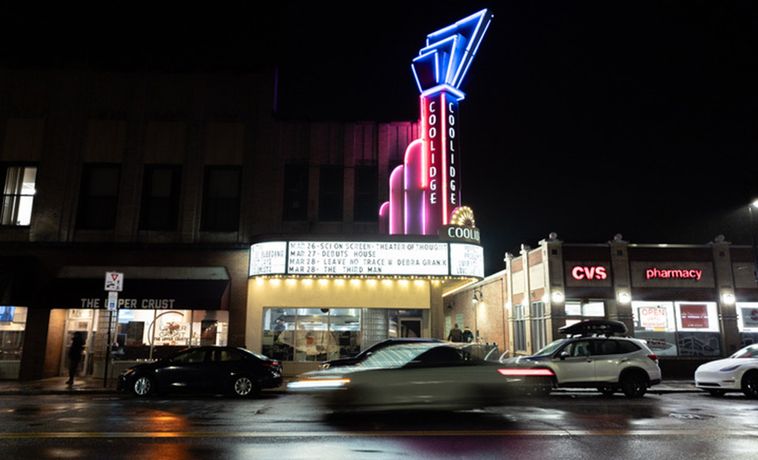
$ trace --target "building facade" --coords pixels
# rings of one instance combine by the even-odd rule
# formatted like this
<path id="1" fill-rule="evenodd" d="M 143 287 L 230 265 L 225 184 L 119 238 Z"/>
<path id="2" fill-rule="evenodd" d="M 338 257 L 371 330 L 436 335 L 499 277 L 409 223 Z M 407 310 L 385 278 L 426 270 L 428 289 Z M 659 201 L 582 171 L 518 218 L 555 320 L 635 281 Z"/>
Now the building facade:
<path id="1" fill-rule="evenodd" d="M 279 120 L 273 112 L 274 72 L 245 75 L 132 73 L 70 70 L 2 70 L 0 74 L 0 159 L 3 200 L 0 230 L 0 334 L 0 378 L 31 379 L 64 374 L 66 367 L 66 350 L 74 332 L 86 332 L 87 346 L 80 373 L 98 376 L 114 372 L 131 360 L 160 357 L 179 347 L 204 344 L 232 344 L 259 350 L 262 325 L 248 325 L 250 243 L 279 235 L 348 238 L 352 235 L 376 235 L 380 197 L 387 197 L 390 171 L 402 162 L 406 146 L 419 135 L 417 122 L 320 123 Z M 113 312 L 109 310 L 104 284 L 106 271 L 122 273 L 124 282 Z"/>
<path id="2" fill-rule="evenodd" d="M 602 318 L 625 322 L 631 336 L 646 340 L 651 349 L 661 358 L 661 366 L 665 373 L 687 376 L 702 362 L 729 355 L 744 345 L 758 342 L 758 289 L 752 248 L 730 244 L 721 236 L 707 245 L 631 244 L 618 235 L 611 242 L 600 244 L 572 244 L 562 242 L 553 234 L 533 249 L 523 244 L 519 255 L 505 254 L 505 270 L 488 278 L 489 283 L 503 285 L 502 302 L 495 308 L 481 305 L 492 296 L 494 302 L 501 301 L 494 293 L 487 295 L 479 282 L 446 296 L 444 303 L 450 307 L 450 315 L 481 324 L 482 309 L 490 316 L 500 307 L 506 319 L 502 333 L 486 333 L 491 336 L 506 337 L 507 348 L 512 355 L 527 355 L 535 353 L 545 345 L 560 337 L 559 328 L 585 319 Z M 484 302 L 473 303 L 478 288 L 484 295 Z"/>

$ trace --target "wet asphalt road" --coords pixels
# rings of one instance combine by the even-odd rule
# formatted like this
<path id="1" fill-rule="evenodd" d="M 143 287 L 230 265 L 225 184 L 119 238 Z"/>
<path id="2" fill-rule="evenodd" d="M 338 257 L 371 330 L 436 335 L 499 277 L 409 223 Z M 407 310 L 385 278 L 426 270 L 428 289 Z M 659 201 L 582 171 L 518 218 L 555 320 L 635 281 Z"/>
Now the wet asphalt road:
<path id="1" fill-rule="evenodd" d="M 596 393 L 561 393 L 542 399 L 523 399 L 511 405 L 479 411 L 337 415 L 330 414 L 308 395 L 268 395 L 252 400 L 237 400 L 218 397 L 177 397 L 142 400 L 116 395 L 44 396 L 7 396 L 0 398 L 0 452 L 8 459 L 90 458 L 105 459 L 291 459 L 501 458 L 540 459 L 734 459 L 758 458 L 758 400 L 749 400 L 739 395 L 716 398 L 693 393 L 649 395 L 639 400 L 628 400 L 619 395 L 607 399 Z"/>

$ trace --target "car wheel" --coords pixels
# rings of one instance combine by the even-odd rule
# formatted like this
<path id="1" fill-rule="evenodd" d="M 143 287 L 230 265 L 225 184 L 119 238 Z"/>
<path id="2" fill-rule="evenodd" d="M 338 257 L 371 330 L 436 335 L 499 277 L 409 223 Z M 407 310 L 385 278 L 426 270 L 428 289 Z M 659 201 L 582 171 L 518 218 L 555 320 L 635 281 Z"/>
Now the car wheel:
<path id="1" fill-rule="evenodd" d="M 133 394 L 139 397 L 146 397 L 154 392 L 154 385 L 153 381 L 150 377 L 146 376 L 138 376 L 134 381 L 132 385 L 132 390 Z"/>
<path id="2" fill-rule="evenodd" d="M 234 396 L 239 397 L 249 397 L 254 395 L 258 393 L 257 385 L 250 377 L 246 376 L 239 376 L 234 378 L 231 385 L 231 391 Z"/>
<path id="3" fill-rule="evenodd" d="M 752 371 L 743 376 L 742 381 L 742 390 L 745 395 L 749 398 L 758 398 L 758 372 Z"/>
<path id="4" fill-rule="evenodd" d="M 602 394 L 602 395 L 607 397 L 612 396 L 615 392 L 616 391 L 615 387 L 608 385 L 602 385 L 598 387 L 598 392 L 599 390 Z"/>
<path id="5" fill-rule="evenodd" d="M 715 397 L 719 397 L 724 396 L 725 392 L 724 390 L 714 389 L 711 389 L 707 390 L 710 395 L 711 396 Z"/>
<path id="6" fill-rule="evenodd" d="M 626 397 L 631 398 L 640 398 L 647 392 L 647 382 L 639 373 L 631 373 L 623 376 L 621 383 L 621 388 Z"/>

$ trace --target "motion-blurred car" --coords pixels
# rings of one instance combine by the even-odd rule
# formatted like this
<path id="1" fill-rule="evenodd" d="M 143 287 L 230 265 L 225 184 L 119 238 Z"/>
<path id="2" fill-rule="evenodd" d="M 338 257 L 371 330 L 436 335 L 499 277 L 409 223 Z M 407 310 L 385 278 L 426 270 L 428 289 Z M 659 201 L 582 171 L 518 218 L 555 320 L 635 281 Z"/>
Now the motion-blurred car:
<path id="1" fill-rule="evenodd" d="M 280 362 L 243 348 L 233 347 L 213 347 L 209 346 L 182 350 L 170 357 L 153 362 L 140 364 L 124 371 L 119 378 L 118 391 L 130 392 L 137 396 L 143 397 L 158 392 L 184 391 L 218 393 L 225 393 L 238 397 L 248 397 L 257 394 L 261 389 L 277 387 L 282 384 L 282 367 Z"/>
<path id="2" fill-rule="evenodd" d="M 322 362 L 320 366 L 321 369 L 327 369 L 341 366 L 352 365 L 362 361 L 375 352 L 380 349 L 399 344 L 410 343 L 422 343 L 426 342 L 433 343 L 444 343 L 443 340 L 430 338 L 391 338 L 378 342 L 355 355 L 351 357 L 341 358 Z"/>
<path id="3" fill-rule="evenodd" d="M 657 357 L 642 340 L 626 337 L 616 337 L 612 334 L 627 332 L 622 322 L 603 320 L 589 320 L 560 328 L 560 332 L 571 337 L 554 341 L 532 356 L 507 359 L 503 363 L 517 366 L 549 368 L 555 373 L 555 387 L 596 388 L 605 395 L 611 395 L 620 390 L 629 398 L 641 398 L 650 386 L 660 383 L 661 375 Z"/>
<path id="4" fill-rule="evenodd" d="M 350 366 L 344 366 L 304 373 L 288 384 L 288 391 L 321 394 L 327 406 L 336 411 L 365 410 L 399 410 L 420 409 L 453 410 L 477 408 L 505 404 L 511 396 L 520 395 L 522 390 L 552 385 L 553 372 L 549 369 L 539 369 L 511 368 L 498 362 L 488 362 L 475 358 L 464 350 L 466 344 L 440 343 L 430 342 L 399 344 L 379 349 L 362 361 Z"/>
<path id="5" fill-rule="evenodd" d="M 728 392 L 743 392 L 748 398 L 758 398 L 758 344 L 752 344 L 739 350 L 728 358 L 712 361 L 699 366 L 695 373 L 695 381 L 696 387 L 707 391 L 714 396 L 721 396 Z"/>

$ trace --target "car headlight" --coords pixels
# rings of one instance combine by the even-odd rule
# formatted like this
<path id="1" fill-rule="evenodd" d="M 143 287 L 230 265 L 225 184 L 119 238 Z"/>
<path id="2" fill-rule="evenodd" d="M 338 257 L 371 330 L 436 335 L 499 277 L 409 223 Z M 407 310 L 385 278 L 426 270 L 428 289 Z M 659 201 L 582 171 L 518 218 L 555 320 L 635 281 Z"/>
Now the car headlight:
<path id="1" fill-rule="evenodd" d="M 309 390 L 332 389 L 344 388 L 352 381 L 348 378 L 331 378 L 329 379 L 305 379 L 291 382 L 287 384 L 288 389 L 297 390 Z"/>
<path id="2" fill-rule="evenodd" d="M 131 368 L 124 370 L 121 374 L 121 376 L 127 377 L 135 373 L 135 369 Z"/>
<path id="3" fill-rule="evenodd" d="M 739 365 L 736 365 L 720 369 L 720 372 L 729 372 L 733 371 L 737 369 L 741 366 L 741 364 L 737 364 Z"/>
<path id="4" fill-rule="evenodd" d="M 320 369 L 329 369 L 330 367 L 330 363 L 326 362 L 320 365 Z"/>

